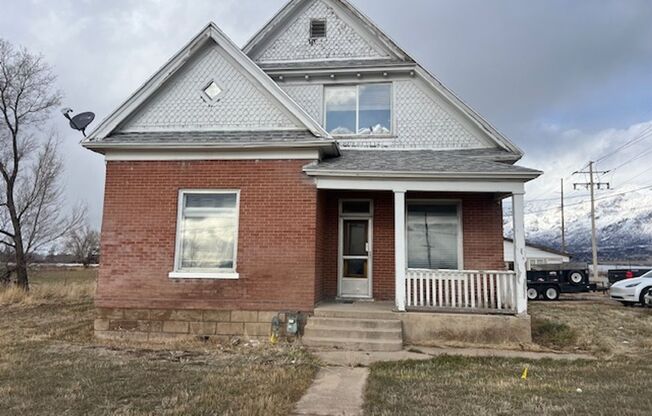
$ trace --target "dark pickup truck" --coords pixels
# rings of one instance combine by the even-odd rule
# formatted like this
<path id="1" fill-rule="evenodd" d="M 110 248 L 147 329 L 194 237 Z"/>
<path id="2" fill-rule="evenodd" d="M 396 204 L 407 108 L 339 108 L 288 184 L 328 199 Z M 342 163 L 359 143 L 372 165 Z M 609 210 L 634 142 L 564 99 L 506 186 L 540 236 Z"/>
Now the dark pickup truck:
<path id="1" fill-rule="evenodd" d="M 611 285 L 617 282 L 622 280 L 634 278 L 639 277 L 650 271 L 652 269 L 614 269 L 612 270 L 608 270 L 608 280 Z"/>
<path id="2" fill-rule="evenodd" d="M 588 265 L 581 263 L 567 263 L 556 265 L 536 265 L 532 270 L 527 272 L 527 280 L 528 286 L 527 295 L 529 300 L 536 300 L 542 298 L 546 300 L 558 300 L 561 293 L 585 293 L 599 290 L 596 284 L 589 282 L 589 276 Z"/>

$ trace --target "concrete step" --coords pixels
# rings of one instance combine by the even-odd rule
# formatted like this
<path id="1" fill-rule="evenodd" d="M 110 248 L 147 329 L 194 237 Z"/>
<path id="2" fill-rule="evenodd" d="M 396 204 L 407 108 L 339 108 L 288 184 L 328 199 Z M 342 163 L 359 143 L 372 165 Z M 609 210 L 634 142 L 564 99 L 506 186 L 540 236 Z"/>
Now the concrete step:
<path id="1" fill-rule="evenodd" d="M 402 340 L 395 340 L 391 341 L 385 340 L 354 340 L 347 338 L 312 337 L 304 337 L 302 339 L 303 344 L 309 347 L 322 348 L 330 348 L 353 351 L 382 351 L 386 352 L 397 351 L 401 351 L 403 347 Z"/>
<path id="2" fill-rule="evenodd" d="M 351 329 L 372 329 L 385 330 L 389 329 L 402 330 L 402 324 L 400 320 L 394 319 L 389 320 L 385 319 L 365 319 L 343 318 L 330 318 L 313 316 L 308 320 L 307 327 L 331 327 Z"/>
<path id="3" fill-rule="evenodd" d="M 396 316 L 393 312 L 389 311 L 359 310 L 345 310 L 337 308 L 330 309 L 328 308 L 317 308 L 314 313 L 314 316 L 320 318 L 331 318 L 354 319 L 390 320 L 396 320 Z"/>
<path id="4" fill-rule="evenodd" d="M 371 340 L 402 341 L 402 329 L 368 329 L 352 328 L 332 327 L 308 325 L 304 331 L 304 337 L 313 338 L 344 338 L 352 341 L 365 340 Z"/>

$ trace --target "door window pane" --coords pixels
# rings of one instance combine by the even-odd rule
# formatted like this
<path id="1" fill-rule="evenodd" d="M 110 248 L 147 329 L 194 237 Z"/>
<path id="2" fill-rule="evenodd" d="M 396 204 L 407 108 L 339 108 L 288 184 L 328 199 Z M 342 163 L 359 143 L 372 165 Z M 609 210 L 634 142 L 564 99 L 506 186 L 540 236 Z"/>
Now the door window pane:
<path id="1" fill-rule="evenodd" d="M 459 222 L 457 205 L 449 204 L 408 204 L 407 230 L 408 246 L 408 267 L 426 269 L 458 269 L 458 262 Z"/>
<path id="2" fill-rule="evenodd" d="M 368 221 L 344 221 L 344 256 L 367 256 L 368 228 Z"/>
<path id="3" fill-rule="evenodd" d="M 180 270 L 233 270 L 235 261 L 235 242 L 237 230 L 237 194 L 233 193 L 188 193 L 184 195 L 182 211 L 179 226 L 180 250 L 178 264 Z"/>
<path id="4" fill-rule="evenodd" d="M 326 123 L 326 129 L 329 133 L 337 135 L 355 134 L 356 130 L 357 118 L 356 112 L 357 104 L 357 98 L 356 87 L 349 86 L 339 87 L 329 87 L 325 89 Z"/>
<path id="5" fill-rule="evenodd" d="M 391 132 L 391 88 L 390 84 L 369 84 L 369 85 L 359 85 L 359 119 L 358 134 L 377 134 L 375 135 L 388 134 Z"/>
<path id="6" fill-rule="evenodd" d="M 344 273 L 343 277 L 350 278 L 367 279 L 368 266 L 367 268 L 368 259 L 346 259 L 343 261 L 344 269 Z"/>

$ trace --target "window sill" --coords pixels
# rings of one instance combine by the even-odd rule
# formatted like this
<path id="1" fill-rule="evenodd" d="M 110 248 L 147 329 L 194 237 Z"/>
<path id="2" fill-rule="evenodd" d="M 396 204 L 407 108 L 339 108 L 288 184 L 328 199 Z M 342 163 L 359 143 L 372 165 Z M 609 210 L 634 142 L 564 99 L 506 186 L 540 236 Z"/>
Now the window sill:
<path id="1" fill-rule="evenodd" d="M 194 272 L 171 272 L 168 277 L 171 279 L 197 279 L 230 280 L 239 280 L 239 274 L 234 272 L 214 272 L 210 273 Z"/>

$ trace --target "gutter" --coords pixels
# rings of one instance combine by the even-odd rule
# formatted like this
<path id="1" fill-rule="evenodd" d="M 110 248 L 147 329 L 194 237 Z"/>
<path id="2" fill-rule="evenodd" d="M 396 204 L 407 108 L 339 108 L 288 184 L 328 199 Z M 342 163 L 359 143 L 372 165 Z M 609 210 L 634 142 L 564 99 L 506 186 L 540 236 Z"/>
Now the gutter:
<path id="1" fill-rule="evenodd" d="M 298 143 L 236 143 L 232 144 L 214 143 L 189 144 L 173 143 L 168 144 L 164 143 L 112 143 L 92 142 L 82 142 L 82 147 L 104 155 L 107 151 L 117 150 L 136 151 L 200 151 L 204 150 L 208 151 L 231 150 L 271 150 L 294 149 L 324 149 L 323 152 L 326 156 L 335 157 L 340 156 L 340 152 L 339 147 L 334 140 L 321 140 L 319 141 L 310 141 Z"/>
<path id="2" fill-rule="evenodd" d="M 329 177 L 338 177 L 379 179 L 394 179 L 398 178 L 405 179 L 441 179 L 456 180 L 479 179 L 514 180 L 529 181 L 538 178 L 544 172 L 533 170 L 530 172 L 421 172 L 399 171 L 392 172 L 384 171 L 359 171 L 329 170 L 315 169 L 314 166 L 309 165 L 304 167 L 304 171 L 307 175 L 316 177 L 320 176 Z"/>

